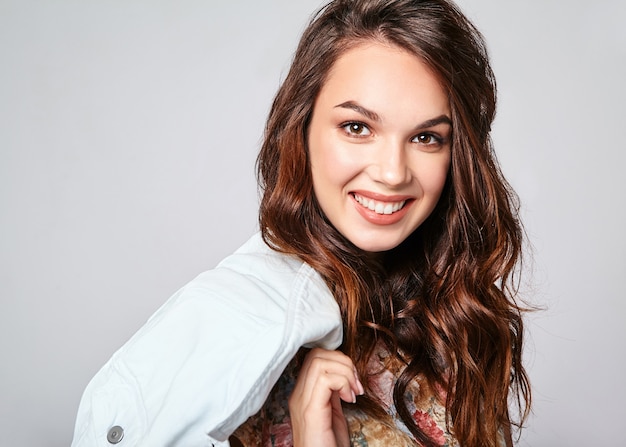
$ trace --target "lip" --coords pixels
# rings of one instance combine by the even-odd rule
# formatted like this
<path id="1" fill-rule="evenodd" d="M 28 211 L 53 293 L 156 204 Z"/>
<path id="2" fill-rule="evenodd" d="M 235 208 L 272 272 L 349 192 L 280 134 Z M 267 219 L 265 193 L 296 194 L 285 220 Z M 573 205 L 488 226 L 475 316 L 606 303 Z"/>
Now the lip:
<path id="1" fill-rule="evenodd" d="M 414 196 L 402 195 L 387 195 L 376 193 L 369 191 L 352 191 L 350 194 L 357 212 L 368 222 L 376 225 L 391 225 L 401 221 L 415 201 Z M 390 203 L 405 202 L 404 206 L 400 210 L 396 211 L 391 214 L 380 214 L 365 207 L 356 200 L 355 194 L 368 199 L 377 201 Z"/>
<path id="2" fill-rule="evenodd" d="M 409 195 L 387 195 L 373 192 L 364 190 L 355 190 L 350 192 L 351 195 L 355 195 L 354 194 L 378 201 L 385 202 L 395 202 L 408 201 L 413 199 L 416 197 Z"/>

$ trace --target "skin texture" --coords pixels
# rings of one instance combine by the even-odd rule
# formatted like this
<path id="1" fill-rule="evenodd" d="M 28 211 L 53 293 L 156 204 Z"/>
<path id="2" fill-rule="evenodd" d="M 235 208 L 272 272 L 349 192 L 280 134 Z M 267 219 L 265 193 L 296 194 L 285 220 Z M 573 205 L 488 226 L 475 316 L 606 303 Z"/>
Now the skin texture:
<path id="1" fill-rule="evenodd" d="M 341 400 L 354 403 L 357 395 L 363 394 L 363 387 L 359 380 L 351 359 L 339 351 L 330 351 L 317 348 L 311 351 L 306 357 L 297 382 L 289 401 L 290 416 L 292 425 L 294 446 L 346 447 L 350 446 L 348 427 L 341 406 Z"/>
<path id="2" fill-rule="evenodd" d="M 314 192 L 322 209 L 332 224 L 357 247 L 369 252 L 380 252 L 396 247 L 426 219 L 435 207 L 445 183 L 450 163 L 450 112 L 447 97 L 436 78 L 420 59 L 399 48 L 376 42 L 367 42 L 348 50 L 335 63 L 315 103 L 308 137 Z M 340 352 L 314 349 L 307 355 L 289 404 L 295 447 L 326 446 L 350 446 L 349 435 L 340 400 L 351 402 L 363 391 L 350 358 Z M 370 200 L 383 207 L 404 204 L 402 209 L 387 214 L 368 209 L 358 202 L 356 196 Z"/>
<path id="3" fill-rule="evenodd" d="M 376 42 L 366 42 L 348 51 L 336 61 L 315 103 L 308 136 L 310 161 L 315 195 L 325 215 L 339 232 L 359 248 L 369 252 L 380 252 L 394 248 L 407 238 L 432 212 L 444 187 L 450 163 L 450 111 L 447 97 L 435 76 L 419 58 L 399 48 Z M 381 214 L 358 203 L 357 198 L 375 201 L 373 206 L 396 208 L 404 203 L 401 209 L 390 214 Z"/>

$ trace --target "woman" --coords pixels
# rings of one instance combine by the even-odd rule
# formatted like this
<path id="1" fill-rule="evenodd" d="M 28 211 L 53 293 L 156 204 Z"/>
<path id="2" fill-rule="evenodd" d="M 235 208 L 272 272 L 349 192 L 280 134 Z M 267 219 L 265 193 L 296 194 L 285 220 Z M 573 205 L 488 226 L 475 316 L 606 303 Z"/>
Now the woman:
<path id="1" fill-rule="evenodd" d="M 523 421 L 530 404 L 529 384 L 521 360 L 523 330 L 520 307 L 515 304 L 512 276 L 522 248 L 514 196 L 500 172 L 488 137 L 495 110 L 495 84 L 481 36 L 453 4 L 445 0 L 335 0 L 322 9 L 304 32 L 290 71 L 274 101 L 258 161 L 259 177 L 263 193 L 259 219 L 264 244 L 255 238 L 213 271 L 206 273 L 181 290 L 105 366 L 88 387 L 79 410 L 74 446 L 125 442 L 129 445 L 212 445 L 229 439 L 235 445 L 312 446 L 441 445 L 492 446 L 509 444 L 509 397 L 516 401 Z"/>

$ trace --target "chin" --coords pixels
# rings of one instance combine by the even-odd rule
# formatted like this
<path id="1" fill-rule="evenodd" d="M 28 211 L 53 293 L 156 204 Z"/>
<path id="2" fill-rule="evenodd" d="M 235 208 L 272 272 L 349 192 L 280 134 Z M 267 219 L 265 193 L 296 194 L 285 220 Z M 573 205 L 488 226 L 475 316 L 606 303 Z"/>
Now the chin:
<path id="1" fill-rule="evenodd" d="M 393 249 L 400 245 L 407 237 L 389 238 L 373 237 L 365 239 L 357 238 L 348 238 L 352 243 L 360 249 L 366 252 L 373 253 L 380 253 L 388 251 Z"/>

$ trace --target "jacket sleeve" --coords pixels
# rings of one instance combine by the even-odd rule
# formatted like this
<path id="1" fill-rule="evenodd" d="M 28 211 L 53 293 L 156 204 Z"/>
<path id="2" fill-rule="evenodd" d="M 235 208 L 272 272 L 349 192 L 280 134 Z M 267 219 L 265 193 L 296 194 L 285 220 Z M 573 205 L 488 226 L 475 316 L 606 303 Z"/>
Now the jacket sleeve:
<path id="1" fill-rule="evenodd" d="M 80 403 L 72 447 L 149 446 L 228 446 L 227 438 L 239 425 L 260 408 L 283 369 L 301 345 L 318 343 L 334 350 L 341 342 L 341 321 L 335 308 L 312 317 L 308 312 L 318 307 L 315 299 L 323 299 L 328 310 L 328 293 L 313 293 L 309 290 L 311 281 L 292 271 L 283 272 L 285 278 L 276 281 L 224 267 L 205 273 L 175 294 L 109 361 L 88 384 Z M 286 292 L 276 285 L 290 282 Z M 293 278 L 303 284 L 294 288 Z M 303 325 L 315 330 L 300 330 Z"/>

